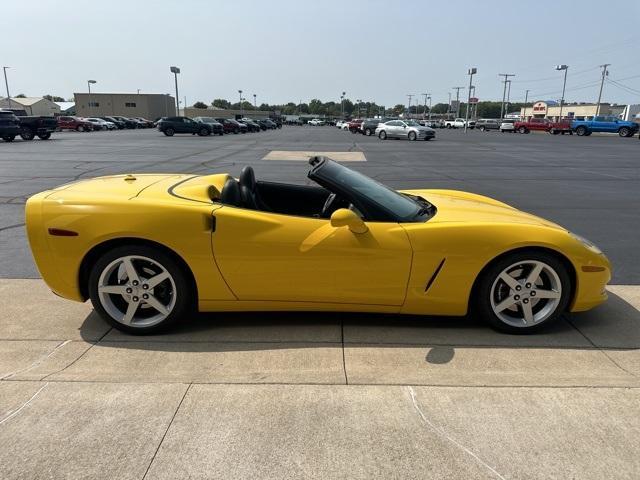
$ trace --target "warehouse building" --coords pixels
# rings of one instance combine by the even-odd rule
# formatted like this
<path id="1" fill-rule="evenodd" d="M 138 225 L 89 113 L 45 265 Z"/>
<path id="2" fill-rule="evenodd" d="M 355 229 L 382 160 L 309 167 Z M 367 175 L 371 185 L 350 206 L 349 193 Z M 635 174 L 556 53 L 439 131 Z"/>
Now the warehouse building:
<path id="1" fill-rule="evenodd" d="M 604 115 L 617 116 L 623 113 L 625 109 L 625 105 L 621 105 L 605 103 L 600 104 L 599 113 L 597 104 L 593 103 L 568 103 L 562 105 L 562 117 L 577 120 L 583 120 L 596 115 Z M 537 101 L 531 106 L 521 108 L 520 112 L 520 116 L 527 119 L 534 118 L 545 118 L 556 121 L 560 118 L 560 106 L 558 102 L 546 101 Z"/>
<path id="2" fill-rule="evenodd" d="M 6 98 L 0 99 L 0 108 L 12 109 L 12 110 L 17 111 L 24 110 L 24 114 L 30 116 L 54 116 L 60 114 L 60 107 L 51 101 L 41 97 L 12 97 L 10 101 Z"/>
<path id="3" fill-rule="evenodd" d="M 180 113 L 189 118 L 200 117 L 208 117 L 233 119 L 245 117 L 256 119 L 264 119 L 274 115 L 276 113 L 272 111 L 250 110 L 243 110 L 243 111 L 231 109 L 219 109 L 211 107 L 204 109 L 192 107 L 187 107 L 185 110 L 181 109 Z"/>
<path id="4" fill-rule="evenodd" d="M 76 115 L 82 117 L 118 116 L 129 117 L 140 117 L 151 120 L 175 114 L 175 98 L 167 94 L 109 93 L 74 93 Z"/>

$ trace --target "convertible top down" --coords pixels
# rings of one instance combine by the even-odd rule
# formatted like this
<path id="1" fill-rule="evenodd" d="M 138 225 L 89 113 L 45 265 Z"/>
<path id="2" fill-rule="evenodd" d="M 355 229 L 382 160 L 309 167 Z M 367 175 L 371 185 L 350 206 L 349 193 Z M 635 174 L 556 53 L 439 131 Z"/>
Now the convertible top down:
<path id="1" fill-rule="evenodd" d="M 555 320 L 565 311 L 585 311 L 607 300 L 605 287 L 611 276 L 610 262 L 595 245 L 555 224 L 487 197 L 459 191 L 427 189 L 396 191 L 325 157 L 312 157 L 308 177 L 315 185 L 299 185 L 256 180 L 252 167 L 245 167 L 237 180 L 230 175 L 148 174 L 117 175 L 73 182 L 32 196 L 26 204 L 26 222 L 30 245 L 39 270 L 48 286 L 61 297 L 83 302 L 90 298 L 97 312 L 118 329 L 132 333 L 152 333 L 181 319 L 191 310 L 210 311 L 289 310 L 312 311 L 351 311 L 460 316 L 472 311 L 499 330 L 515 333 L 532 332 Z"/>

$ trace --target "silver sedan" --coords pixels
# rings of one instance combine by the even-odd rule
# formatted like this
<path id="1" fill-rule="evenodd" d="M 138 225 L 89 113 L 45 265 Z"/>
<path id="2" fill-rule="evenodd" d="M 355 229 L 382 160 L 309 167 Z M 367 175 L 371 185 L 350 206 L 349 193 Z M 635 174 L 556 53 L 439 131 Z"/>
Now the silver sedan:
<path id="1" fill-rule="evenodd" d="M 375 133 L 381 140 L 385 140 L 388 138 L 401 138 L 411 140 L 430 140 L 435 137 L 435 130 L 429 127 L 423 126 L 412 120 L 392 120 L 385 123 L 380 123 L 376 129 Z"/>

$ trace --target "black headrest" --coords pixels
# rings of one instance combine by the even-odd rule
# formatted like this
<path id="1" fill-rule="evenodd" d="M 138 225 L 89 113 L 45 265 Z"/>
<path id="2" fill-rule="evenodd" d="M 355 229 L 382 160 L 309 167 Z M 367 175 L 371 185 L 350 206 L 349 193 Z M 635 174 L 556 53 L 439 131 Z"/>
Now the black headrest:
<path id="1" fill-rule="evenodd" d="M 241 186 L 245 186 L 254 192 L 256 183 L 254 171 L 251 166 L 246 166 L 242 169 L 239 180 Z"/>
<path id="2" fill-rule="evenodd" d="M 242 202 L 244 208 L 255 210 L 259 209 L 258 208 L 254 192 L 252 192 L 246 185 L 240 185 Z"/>
<path id="3" fill-rule="evenodd" d="M 226 181 L 221 193 L 221 203 L 234 206 L 240 206 L 241 202 L 241 197 L 240 186 L 238 182 L 233 177 L 229 177 Z"/>

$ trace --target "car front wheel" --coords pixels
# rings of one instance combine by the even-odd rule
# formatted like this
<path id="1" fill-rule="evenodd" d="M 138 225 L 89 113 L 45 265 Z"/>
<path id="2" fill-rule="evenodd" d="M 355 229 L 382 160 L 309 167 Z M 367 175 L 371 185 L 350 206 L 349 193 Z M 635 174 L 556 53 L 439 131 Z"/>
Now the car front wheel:
<path id="1" fill-rule="evenodd" d="M 585 136 L 588 132 L 586 128 L 587 127 L 582 126 L 578 126 L 575 131 L 578 136 Z"/>
<path id="2" fill-rule="evenodd" d="M 101 317 L 114 327 L 127 333 L 140 334 L 154 333 L 177 321 L 189 311 L 194 304 L 189 279 L 183 268 L 175 259 L 161 250 L 146 246 L 133 245 L 118 247 L 106 253 L 96 262 L 91 271 L 89 281 L 89 291 L 92 304 Z"/>
<path id="3" fill-rule="evenodd" d="M 379 139 L 384 140 L 388 139 L 387 138 L 387 135 L 385 131 L 383 130 L 384 131 L 380 131 L 378 135 Z"/>
<path id="4" fill-rule="evenodd" d="M 412 131 L 413 132 L 409 132 L 408 137 L 409 140 L 411 141 L 415 141 L 417 138 L 416 133 Z"/>
<path id="5" fill-rule="evenodd" d="M 618 131 L 620 137 L 628 137 L 632 135 L 630 129 L 626 127 L 623 127 L 619 129 L 619 133 Z"/>
<path id="6" fill-rule="evenodd" d="M 570 300 L 571 282 L 567 269 L 561 260 L 548 252 L 524 251 L 507 255 L 491 264 L 483 273 L 475 290 L 477 313 L 495 329 L 508 333 L 531 333 L 557 320 L 567 307 Z"/>
<path id="7" fill-rule="evenodd" d="M 166 128 L 163 133 L 167 136 L 173 136 L 175 132 L 173 128 Z"/>

